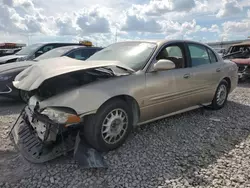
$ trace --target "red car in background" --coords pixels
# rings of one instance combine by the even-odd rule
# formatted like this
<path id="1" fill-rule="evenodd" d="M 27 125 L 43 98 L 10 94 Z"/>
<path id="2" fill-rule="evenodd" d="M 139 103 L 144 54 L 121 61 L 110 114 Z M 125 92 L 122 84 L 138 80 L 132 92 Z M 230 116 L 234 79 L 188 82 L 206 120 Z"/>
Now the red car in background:
<path id="1" fill-rule="evenodd" d="M 242 81 L 243 81 L 250 77 L 250 41 L 246 41 L 248 42 L 245 42 L 237 44 L 230 46 L 225 56 L 223 56 L 223 59 L 229 59 L 234 62 L 238 65 L 238 72 L 239 80 Z"/>

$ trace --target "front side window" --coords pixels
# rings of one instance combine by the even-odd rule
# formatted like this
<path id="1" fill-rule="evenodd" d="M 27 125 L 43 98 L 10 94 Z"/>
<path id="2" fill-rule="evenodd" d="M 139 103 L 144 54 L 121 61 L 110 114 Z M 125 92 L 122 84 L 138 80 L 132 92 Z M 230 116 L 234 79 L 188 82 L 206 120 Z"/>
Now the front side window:
<path id="1" fill-rule="evenodd" d="M 205 46 L 197 44 L 188 44 L 188 46 L 190 53 L 192 65 L 192 67 L 195 67 L 203 65 L 210 64 L 210 60 L 208 54 L 208 53 Z"/>
<path id="2" fill-rule="evenodd" d="M 181 47 L 177 45 L 170 45 L 172 46 L 168 46 L 162 49 L 159 53 L 156 58 L 156 60 L 164 59 L 171 60 L 175 65 L 177 70 L 177 68 L 184 68 L 185 64 L 184 61 L 184 57 Z"/>
<path id="3" fill-rule="evenodd" d="M 109 46 L 97 52 L 89 58 L 86 60 L 101 60 L 118 61 L 126 65 L 132 69 L 136 71 L 137 71 L 143 68 L 155 50 L 157 45 L 156 43 L 146 42 L 139 42 L 135 41 L 137 42 L 121 42 L 112 44 Z"/>

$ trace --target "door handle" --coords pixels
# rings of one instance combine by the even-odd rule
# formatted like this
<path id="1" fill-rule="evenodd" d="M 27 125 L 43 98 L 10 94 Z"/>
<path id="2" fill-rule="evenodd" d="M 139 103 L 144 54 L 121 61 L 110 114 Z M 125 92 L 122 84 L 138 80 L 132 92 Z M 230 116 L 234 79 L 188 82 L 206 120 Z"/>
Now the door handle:
<path id="1" fill-rule="evenodd" d="M 216 71 L 217 72 L 221 72 L 221 68 L 217 68 Z"/>
<path id="2" fill-rule="evenodd" d="M 188 79 L 190 76 L 190 74 L 185 74 L 183 77 L 183 78 Z"/>

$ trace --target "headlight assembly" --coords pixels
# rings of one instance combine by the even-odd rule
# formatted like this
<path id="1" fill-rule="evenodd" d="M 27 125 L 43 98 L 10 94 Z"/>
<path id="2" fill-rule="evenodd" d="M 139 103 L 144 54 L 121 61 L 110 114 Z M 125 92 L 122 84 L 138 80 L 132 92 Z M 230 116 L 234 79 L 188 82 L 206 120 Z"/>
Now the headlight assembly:
<path id="1" fill-rule="evenodd" d="M 2 74 L 4 75 L 0 75 L 0 81 L 6 81 L 12 78 L 12 76 L 10 75 L 6 75 Z"/>
<path id="2" fill-rule="evenodd" d="M 60 124 L 71 124 L 80 123 L 81 121 L 80 117 L 74 114 L 69 113 L 57 110 L 50 108 L 45 108 L 47 109 L 43 110 L 41 114 L 48 116 L 48 118 Z"/>
<path id="3" fill-rule="evenodd" d="M 0 81 L 6 81 L 11 79 L 14 80 L 15 76 L 20 73 L 20 72 L 24 70 L 24 67 L 19 67 L 21 68 L 15 68 L 1 72 L 0 75 Z"/>

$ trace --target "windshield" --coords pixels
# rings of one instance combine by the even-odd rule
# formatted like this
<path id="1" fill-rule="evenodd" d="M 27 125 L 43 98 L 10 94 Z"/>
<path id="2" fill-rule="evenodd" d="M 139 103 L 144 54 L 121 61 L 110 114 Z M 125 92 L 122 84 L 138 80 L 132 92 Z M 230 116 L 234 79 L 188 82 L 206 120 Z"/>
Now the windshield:
<path id="1" fill-rule="evenodd" d="M 15 54 L 20 55 L 28 55 L 39 47 L 43 45 L 41 44 L 33 44 L 31 45 L 30 45 L 26 47 L 22 48 L 22 50 L 21 50 Z"/>
<path id="2" fill-rule="evenodd" d="M 120 43 L 116 43 L 111 45 L 96 53 L 86 60 L 104 60 L 119 61 L 124 64 L 136 71 L 142 69 L 154 51 L 156 47 L 156 43 L 142 42 L 124 42 Z"/>
<path id="3" fill-rule="evenodd" d="M 36 61 L 42 60 L 45 59 L 59 57 L 61 56 L 70 50 L 76 47 L 59 47 L 61 48 L 56 48 L 49 51 L 41 55 L 34 59 Z"/>

